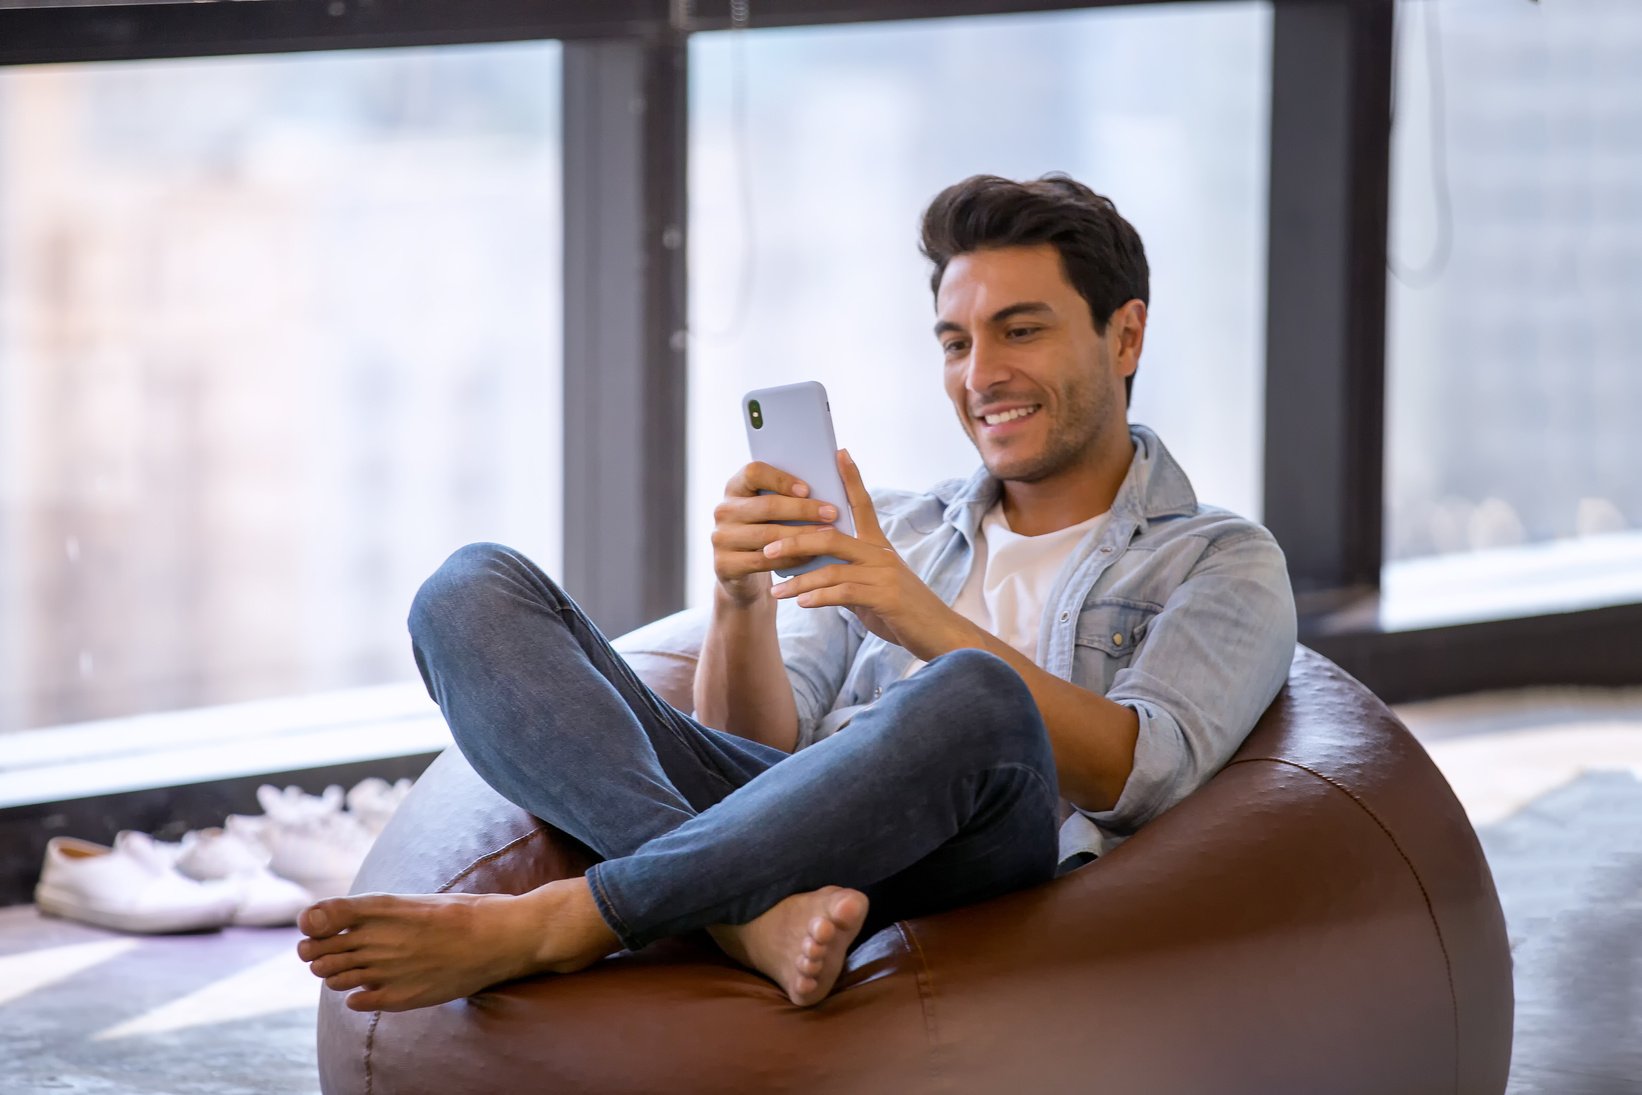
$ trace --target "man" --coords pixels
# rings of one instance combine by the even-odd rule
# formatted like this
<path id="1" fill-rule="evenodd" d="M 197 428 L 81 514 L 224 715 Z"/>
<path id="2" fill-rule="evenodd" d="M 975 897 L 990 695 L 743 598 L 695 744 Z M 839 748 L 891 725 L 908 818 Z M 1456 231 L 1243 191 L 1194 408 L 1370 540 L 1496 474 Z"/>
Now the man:
<path id="1" fill-rule="evenodd" d="M 615 951 L 703 927 L 732 958 L 771 977 L 796 1005 L 813 1005 L 830 993 L 850 946 L 877 926 L 1041 883 L 1094 858 L 1202 784 L 1226 762 L 1285 680 L 1296 636 L 1293 602 L 1281 551 L 1260 525 L 1198 503 L 1186 477 L 1152 432 L 1127 423 L 1127 398 L 1143 347 L 1149 286 L 1142 241 L 1109 201 L 1062 175 L 1025 183 L 975 176 L 940 193 L 923 216 L 946 391 L 984 466 L 967 480 L 870 497 L 846 452 L 839 459 L 858 536 L 825 525 L 838 515 L 780 469 L 750 463 L 730 481 L 712 534 L 718 587 L 694 685 L 696 719 L 670 708 L 637 679 L 565 593 L 528 560 L 496 544 L 474 544 L 457 551 L 419 590 L 408 619 L 417 663 L 467 759 L 500 793 L 603 855 L 585 874 L 520 895 L 366 895 L 321 901 L 303 913 L 300 956 L 356 1010 L 400 1010 L 452 1000 L 525 973 L 578 970 Z M 824 553 L 847 560 L 773 585 L 774 567 Z"/>

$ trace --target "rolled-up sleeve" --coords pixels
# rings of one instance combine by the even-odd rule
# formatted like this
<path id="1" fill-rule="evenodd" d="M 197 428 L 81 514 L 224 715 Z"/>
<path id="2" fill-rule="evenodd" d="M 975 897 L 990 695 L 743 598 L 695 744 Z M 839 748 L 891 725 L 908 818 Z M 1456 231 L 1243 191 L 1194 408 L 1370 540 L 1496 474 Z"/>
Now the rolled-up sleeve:
<path id="1" fill-rule="evenodd" d="M 798 715 L 798 732 L 794 752 L 813 743 L 820 723 L 834 706 L 860 642 L 859 635 L 847 609 L 831 606 L 806 608 L 789 599 L 777 603 L 777 633 L 785 668 L 793 689 Z"/>
<path id="2" fill-rule="evenodd" d="M 1197 789 L 1225 765 L 1284 684 L 1294 655 L 1297 627 L 1293 595 L 1281 549 L 1265 529 L 1260 530 L 1211 546 L 1153 619 L 1132 663 L 1116 674 L 1106 698 L 1135 710 L 1140 721 L 1133 766 L 1120 797 L 1110 811 L 1081 811 L 1103 829 L 1126 836 Z"/>

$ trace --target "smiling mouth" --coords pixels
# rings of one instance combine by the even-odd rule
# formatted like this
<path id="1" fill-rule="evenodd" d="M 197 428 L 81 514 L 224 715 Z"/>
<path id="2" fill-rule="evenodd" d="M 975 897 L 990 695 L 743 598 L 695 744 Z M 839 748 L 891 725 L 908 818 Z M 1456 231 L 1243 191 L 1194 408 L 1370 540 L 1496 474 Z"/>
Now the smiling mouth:
<path id="1" fill-rule="evenodd" d="M 1028 407 L 1019 408 L 993 415 L 981 416 L 983 421 L 990 426 L 996 426 L 1031 416 L 1041 409 L 1041 405 L 1032 405 Z"/>

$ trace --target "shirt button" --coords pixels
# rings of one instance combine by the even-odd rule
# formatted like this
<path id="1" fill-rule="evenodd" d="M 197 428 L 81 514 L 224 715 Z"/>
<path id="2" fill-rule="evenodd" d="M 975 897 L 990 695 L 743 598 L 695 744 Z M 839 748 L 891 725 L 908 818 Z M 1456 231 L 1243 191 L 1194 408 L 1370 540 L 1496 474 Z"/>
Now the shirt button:
<path id="1" fill-rule="evenodd" d="M 1069 620 L 1069 612 L 1063 611 L 1059 617 L 1059 621 L 1064 623 Z"/>
<path id="2" fill-rule="evenodd" d="M 1109 554 L 1114 550 L 1110 545 L 1106 545 L 1099 548 L 1101 554 Z"/>
<path id="3" fill-rule="evenodd" d="M 874 699 L 880 698 L 882 694 L 882 687 L 875 687 L 874 694 Z"/>
<path id="4" fill-rule="evenodd" d="M 1113 644 L 1116 646 L 1121 646 L 1124 644 L 1125 638 L 1122 633 L 1114 633 L 1112 637 Z"/>

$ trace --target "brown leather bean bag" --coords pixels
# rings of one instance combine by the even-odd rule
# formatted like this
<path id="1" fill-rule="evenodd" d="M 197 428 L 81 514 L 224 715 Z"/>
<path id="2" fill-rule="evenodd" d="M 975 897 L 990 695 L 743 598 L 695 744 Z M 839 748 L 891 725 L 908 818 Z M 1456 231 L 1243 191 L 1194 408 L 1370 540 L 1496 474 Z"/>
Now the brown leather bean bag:
<path id="1" fill-rule="evenodd" d="M 1107 856 L 1053 882 L 988 902 L 887 927 L 854 951 L 832 996 L 814 1009 L 795 1009 L 772 983 L 731 963 L 699 932 L 610 958 L 579 974 L 529 978 L 447 1005 L 405 1013 L 355 1014 L 324 989 L 319 1010 L 319 1067 L 327 1094 L 548 1092 L 1084 1092 L 1285 1095 L 1499 1093 L 1505 1089 L 1514 1021 L 1511 954 L 1491 873 L 1462 808 L 1422 748 L 1371 693 L 1323 657 L 1300 647 L 1287 685 L 1226 769 Z M 371 852 L 353 891 L 517 893 L 585 870 L 592 853 L 495 795 L 453 748 L 433 763 Z M 616 644 L 652 686 L 685 711 L 705 615 L 687 611 L 635 631 Z"/>

